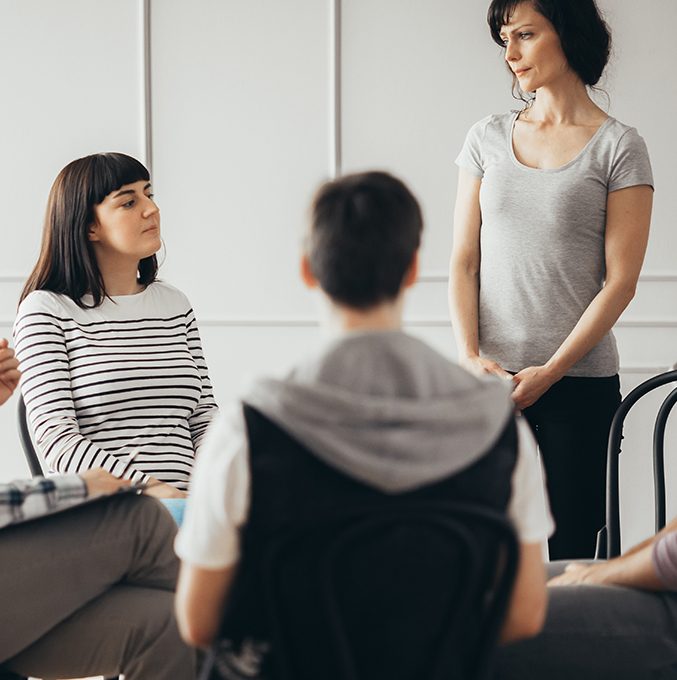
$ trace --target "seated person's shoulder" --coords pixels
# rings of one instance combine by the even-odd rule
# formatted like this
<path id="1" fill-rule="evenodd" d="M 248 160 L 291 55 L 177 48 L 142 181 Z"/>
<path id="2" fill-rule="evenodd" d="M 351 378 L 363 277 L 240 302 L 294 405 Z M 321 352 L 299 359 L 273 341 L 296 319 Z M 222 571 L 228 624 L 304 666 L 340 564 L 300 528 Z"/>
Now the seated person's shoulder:
<path id="1" fill-rule="evenodd" d="M 30 314 L 42 314 L 51 315 L 57 317 L 62 317 L 66 314 L 69 302 L 73 303 L 64 295 L 44 290 L 37 290 L 30 293 L 21 303 L 18 310 L 17 319 Z"/>
<path id="2" fill-rule="evenodd" d="M 178 288 L 164 281 L 158 280 L 148 285 L 148 291 L 151 295 L 154 304 L 157 303 L 171 309 L 176 309 L 181 312 L 185 312 L 192 309 L 191 303 L 186 295 Z"/>

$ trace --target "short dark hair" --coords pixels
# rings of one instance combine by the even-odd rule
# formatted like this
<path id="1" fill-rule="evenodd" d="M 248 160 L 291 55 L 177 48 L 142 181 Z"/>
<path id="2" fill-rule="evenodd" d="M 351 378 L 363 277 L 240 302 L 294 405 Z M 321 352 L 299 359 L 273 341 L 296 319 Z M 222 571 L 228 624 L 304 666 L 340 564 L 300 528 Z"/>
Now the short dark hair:
<path id="1" fill-rule="evenodd" d="M 313 201 L 310 232 L 307 243 L 307 254 L 312 272 L 322 288 L 335 302 L 357 309 L 368 309 L 384 302 L 394 300 L 401 290 L 404 278 L 419 247 L 423 223 L 420 207 L 416 199 L 402 181 L 385 172 L 374 171 L 348 175 L 329 182 L 320 187 Z"/>
<path id="2" fill-rule="evenodd" d="M 86 307 L 81 298 L 88 293 L 93 297 L 93 307 L 99 306 L 107 295 L 103 280 L 89 236 L 89 229 L 95 220 L 94 207 L 102 202 L 107 195 L 124 185 L 143 180 L 150 181 L 150 174 L 144 165 L 134 158 L 121 153 L 99 153 L 75 160 L 62 169 L 52 185 L 48 199 L 39 258 L 22 291 L 20 301 L 34 290 L 46 290 L 67 295 L 80 307 Z M 138 282 L 146 286 L 156 279 L 158 267 L 156 255 L 140 260 L 138 268 Z"/>
<path id="3" fill-rule="evenodd" d="M 611 33 L 594 0 L 492 0 L 488 12 L 487 19 L 493 40 L 503 48 L 504 45 L 500 35 L 503 26 L 507 24 L 516 7 L 525 2 L 532 2 L 534 9 L 551 22 L 559 37 L 562 48 L 570 67 L 581 79 L 585 85 L 593 86 L 598 83 L 609 59 L 611 44 Z"/>

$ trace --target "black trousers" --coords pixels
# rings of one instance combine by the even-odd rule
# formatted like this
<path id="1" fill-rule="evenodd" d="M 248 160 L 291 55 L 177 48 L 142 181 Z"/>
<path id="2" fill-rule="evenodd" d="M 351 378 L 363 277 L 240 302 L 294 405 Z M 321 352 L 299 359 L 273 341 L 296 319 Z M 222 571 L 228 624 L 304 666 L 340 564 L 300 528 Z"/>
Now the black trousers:
<path id="1" fill-rule="evenodd" d="M 555 384 L 532 406 L 523 411 L 534 433 L 539 445 L 547 479 L 547 487 L 556 530 L 549 542 L 550 559 L 590 558 L 594 555 L 596 534 L 605 522 L 606 455 L 609 431 L 612 418 L 621 400 L 619 377 L 615 376 L 601 378 L 579 377 L 565 377 Z"/>

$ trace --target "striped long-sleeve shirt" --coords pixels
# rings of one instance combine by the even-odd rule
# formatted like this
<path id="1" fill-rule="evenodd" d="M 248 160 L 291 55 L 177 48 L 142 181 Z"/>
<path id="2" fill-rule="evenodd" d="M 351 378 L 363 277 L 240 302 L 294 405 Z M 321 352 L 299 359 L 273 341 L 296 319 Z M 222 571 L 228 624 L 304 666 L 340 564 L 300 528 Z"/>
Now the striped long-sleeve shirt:
<path id="1" fill-rule="evenodd" d="M 66 296 L 46 291 L 34 291 L 21 304 L 14 328 L 15 349 L 23 375 L 21 387 L 38 450 L 53 472 L 70 473 L 98 467 L 137 481 L 148 481 L 148 475 L 186 491 L 195 453 L 217 408 L 213 395 L 194 314 L 185 295 L 166 283 L 156 281 L 139 294 L 113 297 L 94 309 L 82 309 Z"/>

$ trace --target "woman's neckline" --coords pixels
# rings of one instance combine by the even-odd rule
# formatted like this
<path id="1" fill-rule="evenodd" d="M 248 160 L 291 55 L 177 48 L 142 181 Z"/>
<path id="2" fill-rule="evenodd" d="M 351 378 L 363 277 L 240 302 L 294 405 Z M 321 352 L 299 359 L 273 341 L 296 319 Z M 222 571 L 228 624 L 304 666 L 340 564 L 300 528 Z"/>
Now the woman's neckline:
<path id="1" fill-rule="evenodd" d="M 508 146 L 509 154 L 514 164 L 520 168 L 529 171 L 543 173 L 556 173 L 567 169 L 573 165 L 582 158 L 600 135 L 602 131 L 614 118 L 608 115 L 605 120 L 601 123 L 587 142 L 575 156 L 566 163 L 555 168 L 538 168 L 524 164 L 517 158 L 514 148 L 513 140 L 515 125 L 521 111 L 518 110 L 513 112 L 512 119 L 510 125 L 508 139 Z"/>
<path id="2" fill-rule="evenodd" d="M 113 295 L 107 296 L 111 299 L 117 302 L 135 298 L 137 299 L 145 294 L 150 286 L 145 286 L 143 289 L 134 293 L 118 295 Z"/>
<path id="3" fill-rule="evenodd" d="M 135 293 L 116 295 L 106 295 L 103 299 L 103 304 L 107 301 L 111 301 L 115 303 L 122 304 L 129 301 L 130 303 L 139 299 L 147 292 L 152 284 L 148 284 L 141 290 Z M 91 292 L 83 295 L 83 299 L 87 298 L 91 300 L 92 298 Z"/>

